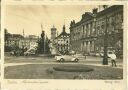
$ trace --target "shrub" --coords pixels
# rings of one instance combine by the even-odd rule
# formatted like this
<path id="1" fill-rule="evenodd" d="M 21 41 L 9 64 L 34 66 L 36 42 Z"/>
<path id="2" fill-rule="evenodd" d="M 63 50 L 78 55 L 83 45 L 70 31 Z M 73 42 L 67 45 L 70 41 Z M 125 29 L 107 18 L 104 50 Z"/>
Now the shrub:
<path id="1" fill-rule="evenodd" d="M 54 70 L 59 71 L 73 72 L 86 72 L 93 71 L 93 69 L 86 66 L 80 66 L 82 65 L 78 66 L 77 65 L 71 66 L 66 65 L 63 65 L 59 66 L 53 67 Z"/>

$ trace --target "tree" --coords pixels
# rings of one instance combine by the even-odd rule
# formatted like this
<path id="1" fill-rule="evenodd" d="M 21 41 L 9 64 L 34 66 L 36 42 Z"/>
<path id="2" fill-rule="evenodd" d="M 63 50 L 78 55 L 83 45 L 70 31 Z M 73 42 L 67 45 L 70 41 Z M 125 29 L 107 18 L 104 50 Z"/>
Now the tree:
<path id="1" fill-rule="evenodd" d="M 4 44 L 5 53 L 7 50 L 7 52 L 12 50 L 12 47 L 7 45 L 9 45 L 9 41 L 8 43 L 10 36 L 11 38 L 11 34 L 7 32 L 9 31 L 5 28 L 4 31 L 4 35 L 5 39 L 4 37 L 5 45 Z"/>
<path id="2" fill-rule="evenodd" d="M 8 38 L 8 33 L 7 29 L 4 29 L 4 32 L 5 42 Z"/>
<path id="3" fill-rule="evenodd" d="M 50 54 L 50 46 L 49 48 L 50 41 L 46 35 L 45 44 L 45 52 L 46 54 Z"/>

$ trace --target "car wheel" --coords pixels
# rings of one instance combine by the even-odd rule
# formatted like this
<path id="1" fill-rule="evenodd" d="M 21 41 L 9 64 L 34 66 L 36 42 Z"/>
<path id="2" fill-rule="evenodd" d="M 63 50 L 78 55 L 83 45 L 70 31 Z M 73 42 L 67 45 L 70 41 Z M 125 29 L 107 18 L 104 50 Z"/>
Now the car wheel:
<path id="1" fill-rule="evenodd" d="M 60 62 L 64 62 L 64 59 L 62 58 L 61 57 Z"/>
<path id="2" fill-rule="evenodd" d="M 76 62 L 78 62 L 80 60 L 76 58 L 75 61 Z"/>

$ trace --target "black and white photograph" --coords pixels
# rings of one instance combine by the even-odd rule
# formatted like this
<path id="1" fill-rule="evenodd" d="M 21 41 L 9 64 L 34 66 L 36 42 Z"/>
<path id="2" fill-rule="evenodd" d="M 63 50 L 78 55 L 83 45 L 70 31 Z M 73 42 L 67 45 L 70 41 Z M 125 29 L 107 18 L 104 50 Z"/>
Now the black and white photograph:
<path id="1" fill-rule="evenodd" d="M 4 21 L 5 21 L 4 36 L 4 78 L 7 79 L 55 79 L 76 80 L 123 80 L 123 58 L 124 60 L 123 53 L 123 46 L 124 19 L 124 6 L 122 5 L 6 5 L 5 12 L 4 11 L 5 16 Z"/>

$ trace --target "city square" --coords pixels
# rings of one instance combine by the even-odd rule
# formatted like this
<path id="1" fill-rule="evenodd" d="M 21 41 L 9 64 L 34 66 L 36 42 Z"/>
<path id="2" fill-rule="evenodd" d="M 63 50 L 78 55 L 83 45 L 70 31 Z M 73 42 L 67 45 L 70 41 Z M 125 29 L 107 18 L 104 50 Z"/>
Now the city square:
<path id="1" fill-rule="evenodd" d="M 10 79 L 75 79 L 76 76 L 78 77 L 76 79 L 108 79 L 112 80 L 114 79 L 119 80 L 123 78 L 122 74 L 123 72 L 122 60 L 120 59 L 119 58 L 117 62 L 117 66 L 118 67 L 114 68 L 111 66 L 111 62 L 109 59 L 109 65 L 105 66 L 102 65 L 102 58 L 98 57 L 92 57 L 88 56 L 87 59 L 83 58 L 78 62 L 57 62 L 56 63 L 55 58 L 43 57 L 40 56 L 36 57 L 17 57 L 7 56 L 9 57 L 5 58 L 5 78 Z M 59 71 L 53 70 L 53 67 L 60 66 L 62 65 L 67 66 L 77 66 L 75 65 L 82 67 L 80 66 L 85 66 L 84 68 L 86 69 L 85 67 L 89 67 L 95 70 L 96 71 L 86 72 L 71 72 Z"/>
<path id="2" fill-rule="evenodd" d="M 5 30 L 5 46 L 4 77 L 7 79 L 93 79 L 114 80 L 123 79 L 123 5 L 109 5 L 75 6 L 67 7 L 69 6 L 52 6 L 54 7 L 48 6 L 15 6 L 11 5 L 13 6 L 8 6 L 6 13 L 9 21 L 7 22 Z M 26 16 L 25 17 L 26 13 L 31 14 L 33 18 Z M 11 22 L 14 17 L 18 18 L 12 24 Z M 14 14 L 14 10 L 20 13 L 20 15 Z M 39 12 L 41 9 L 45 13 Z M 45 23 L 40 23 L 43 19 Z M 56 13 L 60 11 L 60 15 Z M 17 31 L 17 27 L 21 29 Z M 60 21 L 59 19 L 55 17 L 60 17 Z M 33 22 L 33 25 L 29 24 Z M 49 16 L 51 20 L 50 23 Z M 57 7 L 59 10 L 57 11 Z M 36 13 L 32 13 L 35 11 Z M 11 15 L 7 14 L 11 13 Z"/>

